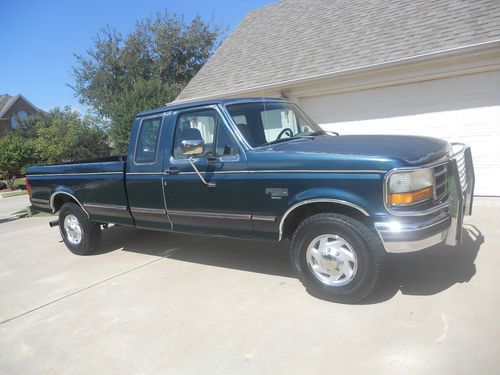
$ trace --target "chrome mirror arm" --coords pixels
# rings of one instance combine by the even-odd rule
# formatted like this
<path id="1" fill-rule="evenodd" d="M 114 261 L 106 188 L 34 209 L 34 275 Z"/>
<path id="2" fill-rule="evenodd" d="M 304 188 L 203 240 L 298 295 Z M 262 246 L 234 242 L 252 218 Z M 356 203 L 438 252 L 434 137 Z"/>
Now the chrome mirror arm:
<path id="1" fill-rule="evenodd" d="M 193 160 L 193 156 L 191 156 L 188 160 L 194 170 L 202 182 L 208 187 L 215 187 L 216 185 L 215 183 L 211 182 L 207 182 L 202 175 L 196 166 Z"/>

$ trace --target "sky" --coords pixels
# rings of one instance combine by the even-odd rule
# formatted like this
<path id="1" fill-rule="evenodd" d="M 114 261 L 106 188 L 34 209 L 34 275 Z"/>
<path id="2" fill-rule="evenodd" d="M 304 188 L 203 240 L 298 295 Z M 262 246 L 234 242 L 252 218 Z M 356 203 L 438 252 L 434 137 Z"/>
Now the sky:
<path id="1" fill-rule="evenodd" d="M 36 106 L 44 110 L 49 110 L 57 106 L 62 107 L 68 105 L 80 111 L 86 111 L 85 107 L 81 105 L 68 84 L 72 84 L 71 67 L 76 63 L 73 54 L 82 54 L 92 46 L 92 39 L 100 29 L 108 25 L 125 34 L 133 30 L 136 21 L 166 10 L 183 16 L 188 22 L 197 15 L 207 20 L 212 19 L 217 23 L 225 25 L 231 31 L 238 25 L 247 12 L 274 2 L 277 0 L 215 0 L 209 1 L 197 0 L 139 0 L 69 0 L 65 1 L 47 0 L 16 1 L 0 0 L 0 6 L 2 18 L 2 31 L 0 35 L 0 43 L 2 54 L 0 61 L 0 94 L 16 95 L 20 93 Z"/>

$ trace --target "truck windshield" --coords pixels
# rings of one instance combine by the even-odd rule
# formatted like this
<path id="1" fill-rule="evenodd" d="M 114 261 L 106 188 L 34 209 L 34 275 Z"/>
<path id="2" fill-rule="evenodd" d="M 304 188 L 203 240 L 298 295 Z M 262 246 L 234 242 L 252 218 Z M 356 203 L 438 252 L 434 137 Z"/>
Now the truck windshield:
<path id="1" fill-rule="evenodd" d="M 263 102 L 244 103 L 228 105 L 227 109 L 238 128 L 249 144 L 253 147 L 257 147 L 285 141 L 298 138 L 322 134 L 325 132 L 321 128 L 310 119 L 294 104 L 282 102 Z"/>

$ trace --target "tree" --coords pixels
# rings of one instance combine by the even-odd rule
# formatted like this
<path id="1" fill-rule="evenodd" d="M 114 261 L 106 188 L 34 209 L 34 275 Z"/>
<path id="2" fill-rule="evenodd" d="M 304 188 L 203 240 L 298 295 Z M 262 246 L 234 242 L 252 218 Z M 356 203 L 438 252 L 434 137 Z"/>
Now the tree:
<path id="1" fill-rule="evenodd" d="M 75 83 L 72 87 L 82 104 L 88 104 L 102 117 L 110 120 L 110 135 L 117 151 L 124 152 L 129 136 L 132 119 L 137 112 L 163 105 L 175 98 L 181 90 L 206 62 L 219 44 L 225 31 L 222 27 L 197 17 L 188 24 L 181 16 L 157 13 L 154 17 L 145 19 L 137 23 L 133 32 L 125 36 L 110 27 L 101 30 L 94 39 L 93 46 L 83 55 L 75 55 L 76 63 L 72 72 Z"/>
<path id="2" fill-rule="evenodd" d="M 53 163 L 68 162 L 85 159 L 103 157 L 109 155 L 109 148 L 107 138 L 103 129 L 99 126 L 96 118 L 91 116 L 82 116 L 77 112 L 68 107 L 62 109 L 56 108 L 50 111 L 47 116 L 32 120 L 22 127 L 20 131 L 29 136 L 32 143 L 36 159 L 41 163 Z"/>
<path id="3" fill-rule="evenodd" d="M 180 89 L 180 85 L 165 85 L 158 81 L 152 80 L 148 81 L 140 79 L 129 89 L 124 92 L 121 98 L 112 108 L 111 117 L 112 121 L 109 130 L 109 136 L 114 142 L 114 151 L 121 154 L 126 153 L 129 141 L 129 137 L 132 120 L 137 113 L 146 109 L 164 106 L 166 102 L 171 101 L 176 97 Z"/>
<path id="4" fill-rule="evenodd" d="M 0 138 L 0 173 L 4 178 L 9 189 L 13 189 L 15 178 L 23 174 L 26 167 L 33 159 L 33 149 L 30 141 L 25 138 L 20 134 L 12 132 L 9 132 Z"/>

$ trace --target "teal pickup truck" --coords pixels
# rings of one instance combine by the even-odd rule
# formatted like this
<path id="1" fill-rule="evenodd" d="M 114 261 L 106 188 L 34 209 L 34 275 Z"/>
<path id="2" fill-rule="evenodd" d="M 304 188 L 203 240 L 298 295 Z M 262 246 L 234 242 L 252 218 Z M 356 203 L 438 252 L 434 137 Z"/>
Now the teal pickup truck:
<path id="1" fill-rule="evenodd" d="M 339 302 L 354 303 L 368 296 L 380 279 L 386 253 L 415 251 L 441 243 L 454 246 L 461 241 L 463 215 L 471 214 L 474 183 L 474 172 L 470 149 L 463 144 L 450 144 L 442 140 L 425 137 L 378 135 L 343 136 L 323 130 L 292 102 L 272 98 L 215 100 L 172 105 L 138 114 L 134 119 L 127 156 L 89 162 L 30 167 L 26 173 L 31 203 L 36 210 L 59 213 L 58 225 L 65 244 L 72 252 L 82 255 L 91 253 L 98 247 L 102 228 L 111 223 L 145 229 L 279 241 L 290 238 L 291 260 L 299 278 L 311 293 Z"/>

